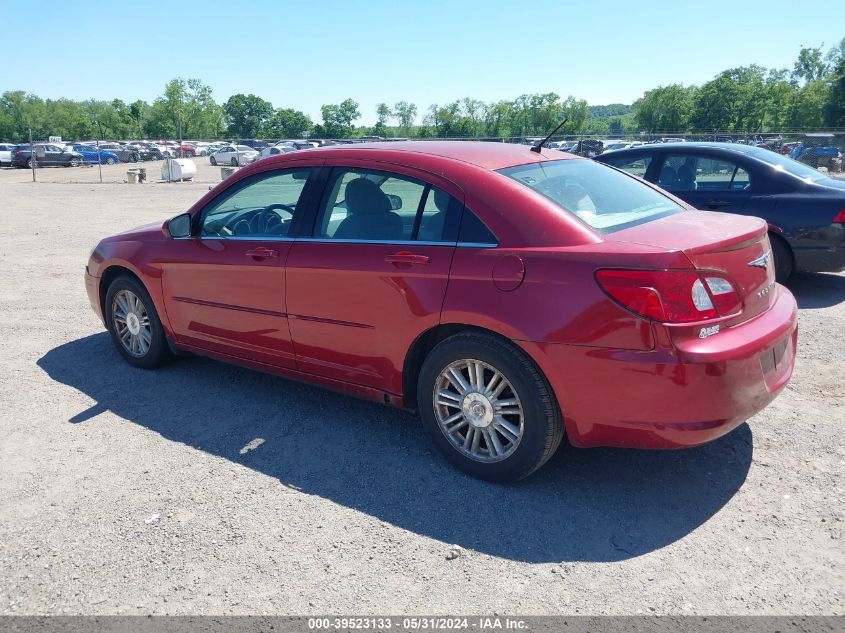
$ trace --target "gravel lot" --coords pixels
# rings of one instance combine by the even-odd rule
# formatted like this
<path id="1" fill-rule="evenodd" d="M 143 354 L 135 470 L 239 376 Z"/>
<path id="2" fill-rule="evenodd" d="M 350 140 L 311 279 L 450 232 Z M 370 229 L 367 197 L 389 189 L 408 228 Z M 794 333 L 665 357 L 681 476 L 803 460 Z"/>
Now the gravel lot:
<path id="1" fill-rule="evenodd" d="M 649 614 L 843 614 L 845 498 L 845 335 L 845 276 L 822 274 L 797 277 L 792 285 L 801 306 L 798 366 L 790 386 L 769 408 L 726 437 L 706 447 L 678 452 L 562 448 L 548 465 L 524 483 L 506 487 L 475 481 L 449 468 L 429 444 L 414 416 L 274 377 L 202 359 L 186 359 L 156 373 L 133 369 L 120 359 L 87 303 L 81 274 L 90 249 L 101 236 L 180 213 L 220 178 L 203 157 L 193 183 L 125 185 L 127 165 L 103 166 L 105 185 L 98 184 L 98 168 L 40 169 L 38 185 L 25 170 L 0 169 L 0 288 L 0 363 L 0 614 L 390 613 Z M 147 163 L 148 173 L 156 178 L 160 163 Z"/>

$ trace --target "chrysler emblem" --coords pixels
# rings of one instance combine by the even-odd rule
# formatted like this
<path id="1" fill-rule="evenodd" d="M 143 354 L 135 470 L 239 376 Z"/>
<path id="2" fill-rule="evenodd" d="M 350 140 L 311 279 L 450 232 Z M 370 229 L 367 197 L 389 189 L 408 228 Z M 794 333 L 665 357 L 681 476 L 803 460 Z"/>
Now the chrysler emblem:
<path id="1" fill-rule="evenodd" d="M 766 268 L 771 254 L 771 250 L 768 250 L 759 257 L 747 263 L 750 266 L 758 267 L 762 268 Z"/>

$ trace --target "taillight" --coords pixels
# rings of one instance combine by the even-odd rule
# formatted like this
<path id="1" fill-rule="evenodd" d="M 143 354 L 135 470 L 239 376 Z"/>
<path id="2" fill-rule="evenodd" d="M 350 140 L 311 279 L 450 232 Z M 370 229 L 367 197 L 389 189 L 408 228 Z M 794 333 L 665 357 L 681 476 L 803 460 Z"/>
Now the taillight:
<path id="1" fill-rule="evenodd" d="M 833 223 L 838 223 L 845 224 L 845 208 L 843 208 L 836 216 L 833 221 Z"/>
<path id="2" fill-rule="evenodd" d="M 707 320 L 736 313 L 742 308 L 742 302 L 738 292 L 730 281 L 715 274 L 700 273 L 695 271 L 627 270 L 604 269 L 596 272 L 596 279 L 605 292 L 624 307 L 642 316 L 658 321 L 672 323 L 681 323 Z"/>

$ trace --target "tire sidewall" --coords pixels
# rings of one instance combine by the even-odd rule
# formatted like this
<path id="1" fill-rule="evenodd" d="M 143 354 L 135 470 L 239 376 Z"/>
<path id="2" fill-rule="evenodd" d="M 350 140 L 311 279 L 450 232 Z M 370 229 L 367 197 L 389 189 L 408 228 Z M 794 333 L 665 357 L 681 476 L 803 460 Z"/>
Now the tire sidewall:
<path id="1" fill-rule="evenodd" d="M 106 325 L 113 342 L 118 351 L 128 363 L 136 367 L 148 369 L 158 366 L 170 355 L 162 325 L 151 297 L 143 286 L 133 278 L 125 276 L 121 276 L 112 281 L 106 293 L 104 309 Z M 149 349 L 145 355 L 141 357 L 134 356 L 125 349 L 118 336 L 113 323 L 112 312 L 114 297 L 120 290 L 128 290 L 137 296 L 143 303 L 150 320 L 152 341 Z"/>
<path id="2" fill-rule="evenodd" d="M 427 357 L 421 369 L 417 388 L 418 410 L 428 433 L 439 449 L 452 464 L 471 475 L 485 480 L 501 482 L 513 481 L 524 478 L 542 465 L 547 443 L 547 426 L 550 422 L 548 409 L 544 406 L 540 392 L 533 376 L 526 372 L 524 362 L 532 363 L 524 354 L 490 337 L 463 337 L 459 335 L 439 343 Z M 518 396 L 523 407 L 524 423 L 523 437 L 514 453 L 504 461 L 489 463 L 475 461 L 458 451 L 442 431 L 435 415 L 433 401 L 433 389 L 440 372 L 453 362 L 462 359 L 480 360 L 500 371 L 511 384 Z M 563 424 L 558 415 L 554 423 Z"/>
<path id="3" fill-rule="evenodd" d="M 794 271 L 794 264 L 791 250 L 780 237 L 771 237 L 770 240 L 774 262 L 776 281 L 779 283 L 784 283 L 789 279 Z"/>

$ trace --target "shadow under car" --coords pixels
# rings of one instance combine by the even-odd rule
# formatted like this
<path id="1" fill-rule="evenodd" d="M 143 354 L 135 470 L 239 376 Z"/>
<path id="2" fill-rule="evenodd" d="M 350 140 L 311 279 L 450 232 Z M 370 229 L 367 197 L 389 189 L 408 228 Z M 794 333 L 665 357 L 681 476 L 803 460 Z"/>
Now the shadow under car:
<path id="1" fill-rule="evenodd" d="M 136 369 L 123 362 L 105 332 L 66 343 L 47 352 L 37 363 L 54 380 L 87 394 L 97 403 L 86 411 L 71 413 L 68 423 L 87 423 L 105 409 L 170 439 L 233 461 L 277 479 L 285 485 L 368 514 L 409 531 L 494 556 L 527 562 L 616 561 L 641 555 L 678 541 L 713 516 L 742 487 L 752 460 L 752 435 L 748 424 L 706 446 L 678 451 L 644 451 L 625 449 L 574 449 L 565 443 L 548 464 L 525 481 L 506 486 L 478 481 L 451 468 L 438 454 L 415 415 L 280 378 L 202 358 L 187 358 L 154 372 Z"/>

